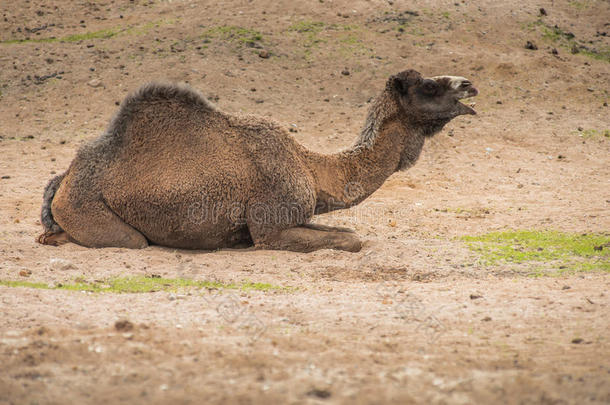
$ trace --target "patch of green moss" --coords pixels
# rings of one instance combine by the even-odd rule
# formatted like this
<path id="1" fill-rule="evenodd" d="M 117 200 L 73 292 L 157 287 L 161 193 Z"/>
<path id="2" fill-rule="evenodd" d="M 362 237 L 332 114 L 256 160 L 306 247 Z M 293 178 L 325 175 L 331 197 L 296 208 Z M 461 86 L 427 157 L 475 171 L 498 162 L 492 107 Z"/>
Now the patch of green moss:
<path id="1" fill-rule="evenodd" d="M 54 37 L 48 38 L 38 38 L 22 39 L 6 40 L 0 41 L 0 44 L 42 43 L 69 42 L 67 43 L 79 42 L 85 40 L 108 39 L 118 35 L 143 35 L 153 28 L 165 24 L 171 23 L 173 21 L 159 21 L 155 22 L 149 22 L 140 26 L 126 27 L 117 27 L 96 31 L 79 34 L 74 34 L 58 38 Z"/>
<path id="2" fill-rule="evenodd" d="M 23 287 L 45 289 L 80 291 L 86 291 L 98 293 L 140 293 L 162 291 L 174 291 L 189 288 L 230 289 L 246 291 L 252 290 L 265 291 L 289 291 L 293 288 L 272 285 L 267 283 L 260 283 L 248 282 L 236 284 L 232 283 L 228 284 L 212 281 L 186 279 L 182 278 L 158 278 L 139 276 L 132 277 L 111 278 L 100 282 L 88 282 L 82 279 L 78 279 L 71 283 L 52 285 L 36 282 L 4 280 L 0 280 L 0 285 L 11 287 Z"/>
<path id="3" fill-rule="evenodd" d="M 610 234 L 578 234 L 550 231 L 517 230 L 517 231 L 494 232 L 478 236 L 465 236 L 460 238 L 467 243 L 470 249 L 480 254 L 484 263 L 490 265 L 496 265 L 504 263 L 531 263 L 534 267 L 538 264 L 543 265 L 535 268 L 534 274 L 548 274 L 543 270 L 550 265 L 558 269 L 558 273 L 580 271 L 597 271 L 610 272 Z"/>

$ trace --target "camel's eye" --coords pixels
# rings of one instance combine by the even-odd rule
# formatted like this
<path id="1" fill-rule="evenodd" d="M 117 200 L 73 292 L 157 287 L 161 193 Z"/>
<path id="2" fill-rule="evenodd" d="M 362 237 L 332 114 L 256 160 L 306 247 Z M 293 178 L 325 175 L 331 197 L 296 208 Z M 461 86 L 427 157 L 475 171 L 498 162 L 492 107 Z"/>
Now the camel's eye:
<path id="1" fill-rule="evenodd" d="M 436 94 L 438 89 L 438 84 L 433 80 L 424 80 L 421 87 L 424 94 L 432 96 Z"/>

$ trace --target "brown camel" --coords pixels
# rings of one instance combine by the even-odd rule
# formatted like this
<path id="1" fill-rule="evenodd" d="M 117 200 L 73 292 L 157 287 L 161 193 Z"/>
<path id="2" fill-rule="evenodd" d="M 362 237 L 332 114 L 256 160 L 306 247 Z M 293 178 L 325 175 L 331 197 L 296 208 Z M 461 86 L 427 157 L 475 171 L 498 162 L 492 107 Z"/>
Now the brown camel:
<path id="1" fill-rule="evenodd" d="M 415 70 L 407 70 L 390 77 L 385 88 L 370 107 L 364 128 L 353 147 L 335 154 L 325 155 L 310 151 L 299 144 L 280 126 L 273 121 L 253 116 L 233 116 L 220 111 L 196 91 L 186 86 L 154 83 L 146 85 L 126 98 L 104 134 L 82 147 L 65 173 L 52 179 L 45 189 L 41 220 L 46 230 L 38 239 L 39 243 L 55 245 L 68 240 L 89 247 L 112 247 L 143 248 L 151 244 L 190 249 L 214 249 L 247 245 L 263 248 L 307 252 L 326 248 L 359 251 L 362 243 L 351 230 L 310 224 L 313 215 L 350 207 L 362 201 L 377 189 L 396 171 L 406 169 L 416 162 L 426 139 L 438 132 L 451 120 L 460 115 L 477 113 L 457 100 L 477 95 L 477 91 L 466 78 L 450 76 L 424 78 Z"/>

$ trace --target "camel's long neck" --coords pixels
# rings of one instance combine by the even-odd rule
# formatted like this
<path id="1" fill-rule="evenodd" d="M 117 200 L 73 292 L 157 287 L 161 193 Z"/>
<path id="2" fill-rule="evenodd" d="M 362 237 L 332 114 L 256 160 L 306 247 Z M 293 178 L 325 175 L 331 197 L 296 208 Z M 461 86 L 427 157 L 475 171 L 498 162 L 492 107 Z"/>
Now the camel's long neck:
<path id="1" fill-rule="evenodd" d="M 361 202 L 381 186 L 389 176 L 400 169 L 408 167 L 415 163 L 424 144 L 424 138 L 416 129 L 409 129 L 399 116 L 397 107 L 382 95 L 371 108 L 361 135 L 353 147 L 340 153 L 330 155 L 310 154 L 308 159 L 316 184 L 317 199 L 316 214 L 328 212 L 353 206 Z"/>

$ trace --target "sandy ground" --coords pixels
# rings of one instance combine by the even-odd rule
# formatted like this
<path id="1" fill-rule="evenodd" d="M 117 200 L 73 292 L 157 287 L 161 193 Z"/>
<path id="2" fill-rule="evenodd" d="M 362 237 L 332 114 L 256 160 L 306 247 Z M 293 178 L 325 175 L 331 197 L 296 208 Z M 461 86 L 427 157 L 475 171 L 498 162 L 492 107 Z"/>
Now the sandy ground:
<path id="1" fill-rule="evenodd" d="M 608 1 L 473 2 L 435 1 L 228 1 L 221 7 L 207 1 L 68 2 L 32 0 L 0 3 L 0 40 L 58 38 L 55 42 L 0 43 L 0 279 L 56 284 L 134 275 L 155 275 L 234 283 L 253 281 L 293 288 L 276 291 L 186 291 L 124 294 L 0 287 L 0 404 L 45 403 L 476 403 L 610 403 L 610 307 L 608 274 L 593 272 L 532 279 L 529 266 L 486 266 L 458 237 L 508 229 L 548 229 L 572 232 L 608 232 L 610 228 L 610 139 L 602 134 L 609 126 L 610 64 L 543 39 L 537 20 L 573 33 L 578 43 L 597 50 L 609 49 Z M 267 115 L 293 129 L 295 138 L 312 149 L 330 153 L 350 145 L 360 129 L 370 102 L 389 75 L 413 67 L 426 75 L 453 74 L 469 77 L 478 89 L 477 116 L 457 119 L 427 144 L 416 167 L 394 175 L 362 206 L 316 219 L 322 223 L 353 227 L 366 243 L 361 253 L 326 251 L 305 254 L 271 251 L 192 252 L 153 247 L 138 251 L 119 249 L 90 250 L 70 243 L 57 248 L 35 244 L 42 191 L 49 177 L 66 169 L 80 144 L 100 133 L 127 92 L 152 79 L 182 80 L 200 89 L 226 111 Z M 51 262 L 61 258 L 71 265 L 60 268 Z M 538 50 L 523 47 L 530 39 Z"/>

